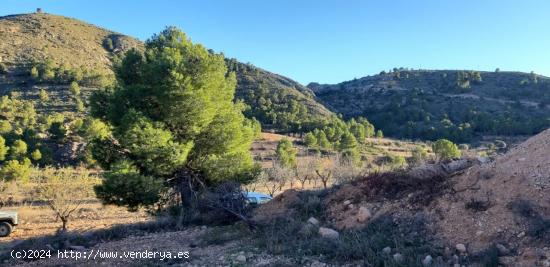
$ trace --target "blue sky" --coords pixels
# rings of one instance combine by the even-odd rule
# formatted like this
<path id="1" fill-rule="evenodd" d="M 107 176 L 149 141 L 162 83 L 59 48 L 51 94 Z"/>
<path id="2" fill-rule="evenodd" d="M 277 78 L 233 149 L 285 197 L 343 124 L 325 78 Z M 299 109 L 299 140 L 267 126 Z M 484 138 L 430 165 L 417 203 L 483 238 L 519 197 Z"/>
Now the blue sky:
<path id="1" fill-rule="evenodd" d="M 145 1 L 141 0 L 91 0 L 87 1 L 67 0 L 0 0 L 0 15 L 33 12 L 36 7 L 42 7 L 45 12 L 77 18 L 105 28 L 137 37 L 144 40 L 168 25 L 178 26 L 188 34 L 193 41 L 240 60 L 292 78 L 304 84 L 314 81 L 324 83 L 335 83 L 377 73 L 395 67 L 403 67 L 429 69 L 460 69 L 493 70 L 498 67 L 502 70 L 533 71 L 550 77 L 550 0 L 415 0 L 369 1 L 345 0 L 233 0 L 229 1 L 199 0 L 172 1 L 166 0 Z"/>

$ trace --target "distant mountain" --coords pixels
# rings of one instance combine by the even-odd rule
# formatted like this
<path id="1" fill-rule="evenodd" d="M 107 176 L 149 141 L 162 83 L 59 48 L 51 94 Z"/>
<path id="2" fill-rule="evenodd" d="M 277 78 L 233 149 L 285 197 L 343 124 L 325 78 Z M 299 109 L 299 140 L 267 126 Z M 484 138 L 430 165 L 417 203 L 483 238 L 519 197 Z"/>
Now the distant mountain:
<path id="1" fill-rule="evenodd" d="M 47 14 L 24 14 L 0 17 L 0 95 L 14 94 L 22 98 L 35 100 L 39 112 L 60 112 L 68 114 L 78 114 L 82 109 L 82 105 L 92 91 L 110 85 L 114 80 L 112 64 L 131 48 L 143 49 L 143 43 L 137 39 L 114 32 L 71 18 Z M 302 132 L 317 126 L 328 120 L 333 114 L 317 102 L 311 90 L 290 79 L 261 69 L 248 64 L 243 64 L 234 59 L 227 59 L 229 68 L 236 72 L 238 81 L 236 92 L 236 100 L 241 100 L 250 108 L 245 112 L 248 117 L 256 117 L 265 128 L 280 132 Z M 81 89 L 82 100 L 73 96 L 71 92 L 70 83 L 76 79 Z M 50 99 L 46 102 L 40 100 L 40 91 L 48 93 Z"/>
<path id="2" fill-rule="evenodd" d="M 443 70 L 411 70 L 400 68 L 390 72 L 356 79 L 332 85 L 312 83 L 308 86 L 322 103 L 334 112 L 342 114 L 347 117 L 365 116 L 387 135 L 397 137 L 427 139 L 447 138 L 459 142 L 469 142 L 485 135 L 501 135 L 508 136 L 537 134 L 550 126 L 550 78 L 532 73 L 510 72 L 497 71 L 493 72 Z"/>

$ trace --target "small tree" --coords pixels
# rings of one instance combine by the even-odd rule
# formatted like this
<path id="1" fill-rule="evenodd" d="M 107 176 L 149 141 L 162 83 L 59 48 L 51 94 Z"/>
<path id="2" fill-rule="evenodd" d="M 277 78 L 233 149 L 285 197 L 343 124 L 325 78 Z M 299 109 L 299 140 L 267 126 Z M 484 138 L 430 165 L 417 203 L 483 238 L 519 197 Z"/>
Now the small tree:
<path id="1" fill-rule="evenodd" d="M 306 182 L 314 180 L 315 176 L 315 172 L 320 168 L 320 161 L 316 158 L 307 158 L 299 161 L 296 168 L 295 173 L 296 178 L 301 184 L 301 189 L 304 189 L 305 185 Z"/>
<path id="2" fill-rule="evenodd" d="M 39 94 L 40 101 L 43 103 L 50 101 L 48 100 L 50 99 L 48 94 L 46 90 L 42 89 L 40 89 Z"/>
<path id="3" fill-rule="evenodd" d="M 42 154 L 39 149 L 34 150 L 31 154 L 31 156 L 32 160 L 37 161 L 38 161 L 42 158 Z"/>
<path id="4" fill-rule="evenodd" d="M 29 181 L 32 172 L 31 163 L 29 159 L 25 158 L 21 161 L 15 160 L 10 160 L 5 163 L 0 170 L 0 177 L 8 182 L 15 181 L 25 183 Z"/>
<path id="5" fill-rule="evenodd" d="M 30 71 L 30 75 L 34 80 L 38 80 L 39 76 L 39 72 L 36 66 L 33 66 Z"/>
<path id="6" fill-rule="evenodd" d="M 317 146 L 317 139 L 313 133 L 310 132 L 306 134 L 304 140 L 305 145 L 310 148 Z"/>
<path id="7" fill-rule="evenodd" d="M 38 184 L 37 197 L 45 201 L 50 208 L 54 211 L 56 218 L 60 219 L 62 223 L 61 230 L 66 231 L 69 220 L 75 213 L 82 209 L 82 205 L 89 199 L 94 197 L 93 190 L 93 185 L 98 183 L 98 178 L 84 169 L 71 169 L 67 168 L 57 169 L 49 167 L 38 172 L 37 182 Z"/>
<path id="8" fill-rule="evenodd" d="M 16 159 L 17 160 L 21 159 L 26 155 L 27 151 L 28 148 L 26 143 L 24 141 L 20 140 L 15 140 L 10 149 L 10 155 L 12 159 Z"/>
<path id="9" fill-rule="evenodd" d="M 280 163 L 283 167 L 290 168 L 296 168 L 297 162 L 296 156 L 297 152 L 295 148 L 293 147 L 292 143 L 289 139 L 285 138 L 284 138 L 279 141 L 279 142 L 276 149 L 277 157 Z"/>
<path id="10" fill-rule="evenodd" d="M 382 131 L 381 130 L 377 130 L 376 133 L 376 138 L 383 138 L 384 136 Z"/>
<path id="11" fill-rule="evenodd" d="M 4 161 L 6 158 L 7 152 L 8 154 L 9 149 L 6 145 L 5 143 L 5 139 L 1 136 L 0 137 L 0 161 Z"/>
<path id="12" fill-rule="evenodd" d="M 85 106 L 83 102 L 80 98 L 77 98 L 75 103 L 77 111 L 81 112 L 85 111 Z"/>
<path id="13" fill-rule="evenodd" d="M 63 140 L 64 139 L 67 132 L 67 131 L 63 123 L 64 122 L 53 122 L 50 126 L 48 130 L 52 138 L 53 139 L 59 142 Z"/>
<path id="14" fill-rule="evenodd" d="M 428 155 L 427 151 L 423 148 L 419 146 L 416 146 L 412 151 L 412 155 L 410 159 L 412 165 L 420 165 L 425 162 L 426 158 L 427 160 Z"/>
<path id="15" fill-rule="evenodd" d="M 446 139 L 438 139 L 433 145 L 433 150 L 439 160 L 448 160 L 461 157 L 461 152 L 458 148 L 457 145 Z"/>
<path id="16" fill-rule="evenodd" d="M 80 94 L 81 93 L 79 84 L 75 81 L 72 81 L 70 85 L 70 91 L 71 93 L 74 97 L 78 97 Z"/>
<path id="17" fill-rule="evenodd" d="M 328 160 L 326 161 L 321 163 L 317 169 L 315 171 L 317 175 L 317 176 L 323 185 L 323 188 L 326 189 L 329 181 L 332 179 L 334 168 L 335 170 L 335 162 L 332 160 Z"/>
<path id="18" fill-rule="evenodd" d="M 261 181 L 264 187 L 270 196 L 274 196 L 276 192 L 281 191 L 284 186 L 291 175 L 289 169 L 282 166 L 278 163 L 274 162 L 272 167 L 263 171 L 260 177 L 260 181 Z"/>
<path id="19" fill-rule="evenodd" d="M 320 147 L 324 149 L 329 149 L 331 148 L 331 144 L 326 135 L 324 131 L 320 131 L 317 137 L 317 141 L 319 146 Z"/>

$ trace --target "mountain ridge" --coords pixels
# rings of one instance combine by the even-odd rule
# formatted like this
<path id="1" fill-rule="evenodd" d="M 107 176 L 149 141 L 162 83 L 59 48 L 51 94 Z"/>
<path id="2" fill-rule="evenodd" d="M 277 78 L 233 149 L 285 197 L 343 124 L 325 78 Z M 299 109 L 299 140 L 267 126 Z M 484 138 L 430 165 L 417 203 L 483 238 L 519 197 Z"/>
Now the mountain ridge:
<path id="1" fill-rule="evenodd" d="M 131 48 L 143 49 L 144 43 L 137 39 L 72 18 L 44 13 L 33 13 L 4 16 L 0 17 L 0 59 L 0 93 L 7 95 L 13 93 L 27 99 L 38 100 L 40 90 L 44 90 L 51 95 L 50 107 L 43 109 L 48 111 L 75 112 L 75 99 L 70 97 L 69 86 L 72 78 L 66 79 L 64 73 L 84 72 L 94 77 L 106 78 L 102 81 L 79 85 L 85 98 L 95 90 L 115 81 L 111 66 Z M 228 69 L 237 73 L 236 101 L 242 101 L 249 106 L 246 113 L 249 118 L 257 118 L 265 128 L 279 132 L 303 132 L 322 125 L 333 116 L 332 112 L 317 102 L 313 93 L 308 88 L 289 78 L 233 59 L 227 59 Z M 41 72 L 46 66 L 55 72 L 52 79 L 31 79 L 33 66 Z M 37 102 L 37 106 L 46 106 Z"/>
<path id="2" fill-rule="evenodd" d="M 429 139 L 447 138 L 459 142 L 468 142 L 478 139 L 484 135 L 502 135 L 507 136 L 536 134 L 550 126 L 550 78 L 535 73 L 457 70 L 413 70 L 397 68 L 391 71 L 330 85 L 314 83 L 307 84 L 323 105 L 347 118 L 359 116 L 365 116 L 391 137 Z"/>

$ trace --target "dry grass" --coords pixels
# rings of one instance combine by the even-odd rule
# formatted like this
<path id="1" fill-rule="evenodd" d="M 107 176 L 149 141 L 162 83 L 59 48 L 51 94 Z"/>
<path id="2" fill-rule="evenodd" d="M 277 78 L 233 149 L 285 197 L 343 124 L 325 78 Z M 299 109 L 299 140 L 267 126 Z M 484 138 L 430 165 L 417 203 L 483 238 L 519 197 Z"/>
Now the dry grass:
<path id="1" fill-rule="evenodd" d="M 128 224 L 147 221 L 150 220 L 150 216 L 143 211 L 132 213 L 123 208 L 101 205 L 97 200 L 83 205 L 83 209 L 79 212 L 69 221 L 68 230 L 72 231 L 80 232 L 108 228 L 120 224 Z M 54 212 L 46 206 L 34 206 L 27 205 L 15 207 L 4 207 L 3 210 L 17 211 L 19 215 L 20 224 L 10 237 L 0 239 L 0 244 L 16 240 L 23 240 L 36 237 L 54 234 L 61 227 L 61 221 L 56 221 Z"/>

